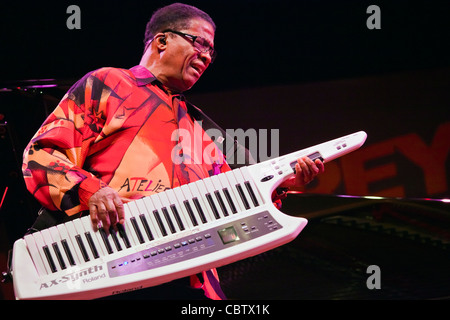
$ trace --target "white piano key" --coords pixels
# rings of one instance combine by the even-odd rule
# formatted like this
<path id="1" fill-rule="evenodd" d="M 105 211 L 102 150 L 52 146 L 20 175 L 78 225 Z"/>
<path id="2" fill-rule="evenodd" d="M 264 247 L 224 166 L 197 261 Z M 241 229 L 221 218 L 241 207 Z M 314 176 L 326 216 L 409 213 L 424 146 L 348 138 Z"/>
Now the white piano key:
<path id="1" fill-rule="evenodd" d="M 141 233 L 146 231 L 138 229 L 138 231 L 134 230 L 135 227 L 133 226 L 132 219 L 137 221 L 132 212 L 130 207 L 130 203 L 128 203 L 124 205 L 125 217 L 125 221 L 126 229 L 129 233 L 130 237 L 133 239 L 133 243 L 136 245 L 140 244 L 139 238 L 137 232 L 140 231 Z M 145 239 L 142 234 L 142 236 L 145 243 Z M 139 224 L 137 227 L 139 228 Z"/>
<path id="2" fill-rule="evenodd" d="M 81 253 L 82 253 L 83 259 L 85 262 L 94 260 L 94 258 L 90 249 L 89 245 L 85 236 L 85 231 L 80 219 L 76 219 L 72 221 L 76 231 L 75 239 L 77 243 Z"/>
<path id="3" fill-rule="evenodd" d="M 254 182 L 248 170 L 248 167 L 242 167 L 241 170 L 240 170 L 244 178 L 251 186 L 259 205 L 263 205 L 264 204 L 264 200 L 261 195 L 259 191 L 258 187 Z"/>
<path id="4" fill-rule="evenodd" d="M 117 231 L 112 228 L 111 227 L 108 231 L 108 238 L 112 246 L 116 252 L 119 252 L 125 249 L 125 245 L 124 245 L 123 241 L 120 241 L 120 237 Z"/>
<path id="5" fill-rule="evenodd" d="M 215 191 L 210 177 L 205 179 L 199 181 L 199 183 L 198 188 L 199 186 L 199 191 L 203 194 L 208 207 L 210 211 L 211 215 L 214 220 L 217 220 L 224 217 L 224 215 L 221 209 L 220 204 L 215 195 L 214 192 Z M 208 199 L 209 196 L 209 201 Z M 211 201 L 212 203 L 209 202 Z"/>
<path id="6" fill-rule="evenodd" d="M 32 258 L 34 264 L 39 275 L 42 276 L 46 275 L 48 273 L 45 266 L 37 246 L 34 237 L 31 235 L 33 234 L 29 234 L 24 237 L 25 242 Z"/>
<path id="7" fill-rule="evenodd" d="M 239 176 L 238 174 L 238 176 L 234 173 L 240 169 L 235 169 L 237 170 L 230 171 L 225 173 L 225 176 L 229 182 L 229 184 L 231 188 L 230 192 L 232 190 L 235 197 L 241 207 L 241 212 L 248 210 L 244 201 L 244 199 L 247 200 L 245 197 L 243 200 L 243 196 L 245 196 L 245 192 L 244 195 L 241 195 L 237 187 L 238 186 L 242 187 L 241 188 L 243 192 L 244 190 L 244 181 L 238 180 Z"/>
<path id="8" fill-rule="evenodd" d="M 137 201 L 132 201 L 127 204 L 127 211 L 130 215 L 130 223 L 131 223 L 133 227 L 133 229 L 137 228 L 137 232 L 135 229 L 134 232 L 134 236 L 135 234 L 136 241 L 140 243 L 138 232 L 140 232 L 140 236 L 142 236 L 143 243 L 147 243 L 147 242 L 151 241 L 149 235 L 148 235 L 142 222 L 140 217 L 141 213 L 137 206 Z M 131 222 L 132 218 L 134 222 Z M 136 224 L 136 226 L 135 226 L 132 224 Z"/>
<path id="9" fill-rule="evenodd" d="M 135 215 L 137 223 L 140 228 L 142 226 L 143 233 L 145 231 L 144 237 L 145 241 L 145 242 L 152 241 L 158 238 L 159 236 L 156 230 L 150 217 L 150 214 L 147 209 L 145 205 L 145 201 L 143 199 L 139 199 L 141 200 L 137 202 L 139 204 L 133 212 Z"/>
<path id="10" fill-rule="evenodd" d="M 55 225 L 52 227 L 48 229 L 55 244 L 54 244 L 52 244 L 53 249 L 56 250 L 54 245 L 56 244 L 59 251 L 59 257 L 57 254 L 58 262 L 60 265 L 61 269 L 66 269 L 70 267 L 70 263 L 68 259 L 61 241 L 62 240 L 59 232 Z M 59 260 L 61 259 L 62 261 Z"/>
<path id="11" fill-rule="evenodd" d="M 149 240 L 152 241 L 155 239 L 154 231 L 152 230 L 151 225 L 152 225 L 148 218 L 146 214 L 139 214 L 139 220 L 143 227 L 146 235 Z"/>
<path id="12" fill-rule="evenodd" d="M 185 199 L 184 195 L 179 187 L 172 189 L 167 194 L 170 201 L 176 203 L 176 208 L 178 211 L 182 220 L 184 227 L 188 230 L 193 228 L 194 227 L 191 220 L 188 215 L 187 211 L 183 203 Z"/>
<path id="13" fill-rule="evenodd" d="M 149 197 L 144 198 L 144 202 L 146 209 L 148 213 L 148 218 L 152 223 L 154 227 L 155 232 L 157 233 L 159 238 L 165 237 L 165 236 L 169 235 L 167 226 L 164 224 L 162 214 L 156 207 L 153 201 L 151 196 Z"/>
<path id="14" fill-rule="evenodd" d="M 222 205 L 219 200 L 220 199 L 216 196 L 216 192 L 219 193 L 220 188 L 216 189 L 214 186 L 213 177 L 218 181 L 217 176 L 213 176 L 199 181 L 199 189 L 204 195 L 205 201 L 207 204 L 214 219 L 221 219 L 225 217 L 225 212 L 229 212 L 225 206 L 225 203 L 223 203 L 224 208 L 222 210 Z M 212 204 L 209 203 L 211 200 Z M 214 206 L 214 210 L 213 207 L 211 207 Z M 218 215 L 218 217 L 215 216 Z"/>
<path id="15" fill-rule="evenodd" d="M 181 231 L 183 231 L 189 228 L 189 224 L 186 219 L 186 214 L 183 210 L 183 206 L 182 205 L 178 200 L 173 189 L 170 189 L 163 193 L 167 198 L 171 208 L 171 211 L 176 210 L 177 214 L 178 212 L 178 217 L 177 217 L 175 213 L 172 212 L 172 213 L 177 221 L 178 226 Z M 180 221 L 178 221 L 178 218 L 179 218 Z"/>
<path id="16" fill-rule="evenodd" d="M 110 255 L 118 251 L 115 249 L 115 247 L 114 243 L 112 243 L 111 235 L 110 234 L 108 230 L 108 232 L 102 228 L 101 227 L 98 231 L 99 234 L 103 244 L 104 244 L 106 254 Z"/>
<path id="17" fill-rule="evenodd" d="M 203 224 L 201 223 L 200 217 L 196 210 L 193 202 L 192 201 L 193 196 L 192 195 L 188 186 L 183 184 L 180 188 L 182 193 L 183 193 L 184 197 L 183 205 L 185 206 L 192 223 L 194 226 Z"/>
<path id="18" fill-rule="evenodd" d="M 137 206 L 141 214 L 144 214 L 146 220 L 149 226 L 154 239 L 158 239 L 162 237 L 164 237 L 163 236 L 157 222 L 154 217 L 153 212 L 155 209 L 153 203 L 150 199 L 150 197 L 145 197 L 145 198 L 137 200 Z"/>
<path id="19" fill-rule="evenodd" d="M 150 199 L 153 203 L 156 211 L 157 209 L 158 213 L 158 217 L 159 216 L 164 229 L 165 230 L 167 235 L 170 234 L 172 234 L 170 224 L 167 220 L 163 211 L 163 206 L 159 198 L 158 194 L 153 194 L 155 195 L 150 196 Z M 171 222 L 172 224 L 174 223 L 172 222 Z"/>
<path id="20" fill-rule="evenodd" d="M 239 170 L 233 170 L 232 172 L 234 175 L 236 179 L 237 183 L 236 187 L 243 201 L 244 205 L 247 209 L 254 208 L 255 206 L 252 200 L 249 192 L 245 184 L 247 182 L 242 175 L 241 171 Z"/>
<path id="21" fill-rule="evenodd" d="M 127 234 L 131 247 L 135 246 L 139 244 L 140 244 L 137 239 L 136 236 L 135 232 L 131 223 L 128 216 L 128 218 L 125 218 L 125 220 L 123 226 L 126 234 Z"/>
<path id="22" fill-rule="evenodd" d="M 114 227 L 118 232 L 119 235 L 125 246 L 125 248 L 130 248 L 133 246 L 129 236 L 126 229 L 126 225 L 118 224 Z"/>
<path id="23" fill-rule="evenodd" d="M 227 200 L 223 191 L 224 186 L 222 184 L 220 180 L 220 176 L 224 176 L 222 173 L 222 175 L 216 176 L 212 176 L 205 184 L 210 192 L 214 195 L 214 199 L 218 201 L 216 202 L 219 204 L 221 215 L 224 217 L 228 216 L 232 214 L 233 214 L 232 208 Z"/>
<path id="24" fill-rule="evenodd" d="M 189 184 L 188 185 L 189 188 L 193 197 L 197 198 L 202 210 L 206 220 L 204 223 L 207 223 L 215 220 L 215 218 L 208 202 L 205 195 L 207 193 L 204 185 L 201 180 L 200 180 L 193 183 Z"/>
<path id="25" fill-rule="evenodd" d="M 51 274 L 52 272 L 49 263 L 45 254 L 43 250 L 44 246 L 46 245 L 41 234 L 41 232 L 36 232 L 32 234 L 32 235 L 42 261 L 46 271 L 46 274 Z"/>
<path id="26" fill-rule="evenodd" d="M 237 191 L 235 187 L 236 183 L 237 183 L 233 174 L 232 171 L 230 171 L 223 174 L 221 174 L 217 175 L 221 184 L 222 184 L 223 188 L 221 191 L 226 197 L 226 193 L 225 190 L 227 191 L 230 197 L 233 204 L 236 208 L 237 212 L 232 212 L 235 213 L 241 212 L 245 211 L 244 206 Z"/>
<path id="27" fill-rule="evenodd" d="M 194 210 L 191 205 L 190 201 L 192 197 L 189 194 L 189 189 L 186 191 L 183 190 L 181 186 L 175 190 L 175 193 L 177 197 L 181 202 L 183 207 L 184 208 L 186 213 L 186 217 L 193 228 L 199 225 L 199 219 L 195 214 Z"/>
<path id="28" fill-rule="evenodd" d="M 172 211 L 171 207 L 171 204 L 165 192 L 158 194 L 158 197 L 161 202 L 162 207 L 166 208 L 167 211 L 170 219 L 175 229 L 175 233 L 181 231 L 179 224 L 176 217 Z"/>
<path id="29" fill-rule="evenodd" d="M 49 260 L 49 264 L 53 273 L 56 272 L 61 271 L 62 269 L 59 264 L 59 262 L 56 254 L 53 248 L 53 243 L 55 242 L 51 236 L 49 229 L 45 229 L 40 232 L 44 241 L 46 247 L 45 251 L 47 252 L 47 259 Z"/>
<path id="30" fill-rule="evenodd" d="M 101 257 L 107 254 L 106 247 L 103 241 L 99 232 L 93 230 L 92 223 L 90 216 L 85 216 L 80 219 L 84 227 L 85 231 L 90 233 L 91 237 L 92 240 L 98 253 L 99 257 Z"/>
<path id="31" fill-rule="evenodd" d="M 67 223 L 65 224 L 60 224 L 56 226 L 60 235 L 62 244 L 63 243 L 64 239 L 66 244 L 69 249 L 69 253 L 66 252 L 67 259 L 72 263 L 75 262 L 75 265 L 80 265 L 82 260 L 80 260 L 81 258 L 75 247 L 78 244 L 74 243 L 75 240 L 73 236 L 69 234 L 67 227 L 66 229 Z M 70 254 L 73 260 L 74 261 L 71 261 Z"/>
<path id="32" fill-rule="evenodd" d="M 111 226 L 109 231 L 111 232 L 109 233 L 115 233 L 122 249 L 123 250 L 127 249 L 132 247 L 131 242 L 124 226 L 120 224 L 116 224 L 115 226 Z"/>

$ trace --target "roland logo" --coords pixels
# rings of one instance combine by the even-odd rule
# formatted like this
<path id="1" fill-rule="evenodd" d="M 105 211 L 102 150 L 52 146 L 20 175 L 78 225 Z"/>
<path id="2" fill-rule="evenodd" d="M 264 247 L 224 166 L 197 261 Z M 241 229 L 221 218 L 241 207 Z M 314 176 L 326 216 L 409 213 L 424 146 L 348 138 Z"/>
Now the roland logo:
<path id="1" fill-rule="evenodd" d="M 102 265 L 96 265 L 91 267 L 70 273 L 54 279 L 50 281 L 46 282 L 42 282 L 40 286 L 40 290 L 49 288 L 60 284 L 67 283 L 67 284 L 77 282 L 77 281 L 90 282 L 106 277 L 105 273 L 100 274 L 102 275 L 96 275 L 99 271 L 100 273 L 103 269 Z M 93 277 L 95 275 L 97 276 Z"/>

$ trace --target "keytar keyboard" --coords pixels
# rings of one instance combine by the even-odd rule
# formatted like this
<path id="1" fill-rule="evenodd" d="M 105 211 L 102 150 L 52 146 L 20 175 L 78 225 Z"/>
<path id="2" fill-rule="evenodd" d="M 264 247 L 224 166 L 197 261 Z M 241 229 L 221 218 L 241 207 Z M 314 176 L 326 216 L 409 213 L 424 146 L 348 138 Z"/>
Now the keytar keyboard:
<path id="1" fill-rule="evenodd" d="M 279 184 L 294 174 L 296 160 L 303 156 L 322 159 L 325 163 L 358 149 L 365 142 L 366 133 L 361 131 L 280 157 L 230 171 L 125 204 L 125 223 L 116 229 L 112 228 L 107 232 L 102 229 L 94 231 L 89 215 L 28 235 L 16 241 L 13 248 L 12 271 L 16 299 L 92 299 L 157 285 L 259 254 L 293 240 L 307 224 L 307 219 L 285 215 L 276 209 L 271 200 L 272 193 Z"/>

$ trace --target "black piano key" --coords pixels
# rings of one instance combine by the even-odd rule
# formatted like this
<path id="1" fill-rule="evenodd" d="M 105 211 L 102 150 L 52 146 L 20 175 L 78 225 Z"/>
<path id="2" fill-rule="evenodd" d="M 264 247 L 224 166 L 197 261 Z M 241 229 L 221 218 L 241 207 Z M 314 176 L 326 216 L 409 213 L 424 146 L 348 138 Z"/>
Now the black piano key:
<path id="1" fill-rule="evenodd" d="M 138 224 L 135 218 L 136 217 L 131 217 L 130 220 L 133 226 L 135 232 L 138 238 L 139 243 L 144 243 L 144 239 L 140 229 L 139 228 Z"/>
<path id="2" fill-rule="evenodd" d="M 57 272 L 57 269 L 50 252 L 48 247 L 47 245 L 42 248 L 43 250 L 49 265 L 52 272 L 53 273 Z"/>
<path id="3" fill-rule="evenodd" d="M 253 203 L 255 207 L 259 206 L 259 202 L 258 201 L 251 185 L 249 181 L 244 182 L 244 183 L 250 196 Z"/>
<path id="4" fill-rule="evenodd" d="M 241 199 L 243 202 L 245 209 L 250 209 L 250 206 L 248 201 L 245 196 L 244 192 L 240 184 L 236 184 L 236 187 L 241 198 Z"/>
<path id="5" fill-rule="evenodd" d="M 94 258 L 95 259 L 99 258 L 99 255 L 96 247 L 94 243 L 91 235 L 90 232 L 85 232 L 85 236 Z"/>
<path id="6" fill-rule="evenodd" d="M 234 214 L 237 213 L 237 210 L 235 205 L 227 188 L 224 188 L 222 189 L 224 193 L 228 203 L 229 204 L 231 209 Z"/>
<path id="7" fill-rule="evenodd" d="M 185 228 L 182 222 L 181 218 L 177 209 L 175 205 L 173 204 L 171 205 L 170 206 L 171 210 L 174 216 L 179 228 L 181 231 L 185 230 Z"/>
<path id="8" fill-rule="evenodd" d="M 86 262 L 90 261 L 90 259 L 81 237 L 80 235 L 76 235 L 75 238 L 78 245 L 82 254 L 83 258 L 85 261 Z"/>
<path id="9" fill-rule="evenodd" d="M 131 246 L 131 242 L 130 242 L 124 226 L 123 224 L 117 223 L 116 226 L 120 236 L 123 240 L 126 247 L 126 248 L 130 248 Z"/>
<path id="10" fill-rule="evenodd" d="M 161 209 L 166 220 L 168 224 L 170 230 L 172 234 L 176 233 L 176 230 L 171 218 L 170 217 L 169 212 L 168 212 L 166 207 L 161 208 Z"/>
<path id="11" fill-rule="evenodd" d="M 183 202 L 185 206 L 189 216 L 194 226 L 197 226 L 198 224 L 198 223 L 194 215 L 194 213 L 190 204 L 188 201 L 189 200 L 184 200 Z"/>
<path id="12" fill-rule="evenodd" d="M 152 233 L 146 218 L 144 214 L 140 214 L 139 216 L 145 231 L 150 241 L 154 240 L 154 237 Z"/>
<path id="13" fill-rule="evenodd" d="M 219 213 L 216 206 L 210 193 L 209 193 L 205 195 L 209 204 L 216 219 L 219 219 L 220 217 Z"/>
<path id="14" fill-rule="evenodd" d="M 108 239 L 108 235 L 107 235 L 105 230 L 102 228 L 100 228 L 99 231 L 102 239 L 105 245 L 106 249 L 109 255 L 113 253 L 113 251 L 112 247 Z"/>
<path id="15" fill-rule="evenodd" d="M 75 266 L 76 264 L 75 260 L 69 247 L 66 239 L 63 239 L 61 242 L 62 245 L 68 259 L 71 266 Z"/>
<path id="16" fill-rule="evenodd" d="M 115 230 L 112 225 L 109 229 L 110 235 L 111 233 L 111 238 L 112 238 L 117 250 L 120 251 L 122 250 L 122 248 L 116 233 L 116 230 Z"/>
<path id="17" fill-rule="evenodd" d="M 167 232 L 162 221 L 158 211 L 156 210 L 154 210 L 153 213 L 154 216 L 160 229 L 163 236 L 167 236 Z"/>
<path id="18" fill-rule="evenodd" d="M 226 207 L 221 195 L 219 191 L 217 190 L 215 191 L 214 192 L 215 196 L 219 203 L 221 209 L 225 217 L 229 215 L 228 210 Z"/>
<path id="19" fill-rule="evenodd" d="M 60 266 L 63 270 L 67 268 L 67 267 L 62 256 L 61 252 L 57 243 L 56 242 L 51 244 L 55 253 Z"/>
<path id="20" fill-rule="evenodd" d="M 203 223 L 207 223 L 207 220 L 203 210 L 197 197 L 193 197 L 192 200 L 193 201 L 202 222 Z"/>

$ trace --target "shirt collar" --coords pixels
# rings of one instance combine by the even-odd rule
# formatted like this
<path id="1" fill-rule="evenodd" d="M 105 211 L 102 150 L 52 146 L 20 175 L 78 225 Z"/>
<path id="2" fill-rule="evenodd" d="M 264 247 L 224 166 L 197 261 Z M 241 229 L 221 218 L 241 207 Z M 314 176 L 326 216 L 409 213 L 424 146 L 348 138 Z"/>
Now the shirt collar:
<path id="1" fill-rule="evenodd" d="M 144 66 L 138 65 L 133 67 L 130 70 L 136 79 L 138 87 L 139 86 L 145 86 L 155 81 L 158 81 L 156 77 L 146 68 Z"/>
<path id="2" fill-rule="evenodd" d="M 160 81 L 146 68 L 145 67 L 140 65 L 137 65 L 131 68 L 130 69 L 130 70 L 136 79 L 138 87 L 139 86 L 145 86 L 149 84 L 154 83 L 160 87 L 161 89 L 167 93 L 166 89 L 164 87 Z M 175 93 L 177 94 L 173 94 L 173 96 L 178 96 L 181 100 L 185 99 L 183 94 L 181 93 Z"/>

